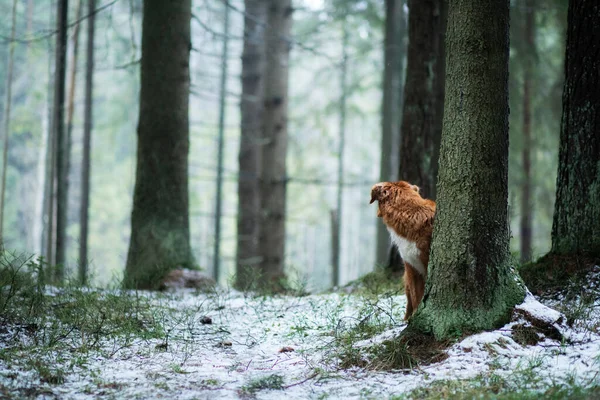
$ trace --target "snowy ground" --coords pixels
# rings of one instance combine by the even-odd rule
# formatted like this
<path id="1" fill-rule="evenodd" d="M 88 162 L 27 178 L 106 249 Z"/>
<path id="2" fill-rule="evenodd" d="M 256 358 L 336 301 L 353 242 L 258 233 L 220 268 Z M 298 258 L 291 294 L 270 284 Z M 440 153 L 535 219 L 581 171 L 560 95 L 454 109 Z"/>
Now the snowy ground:
<path id="1" fill-rule="evenodd" d="M 244 398 L 272 399 L 341 398 L 388 398 L 410 393 L 413 389 L 426 387 L 434 382 L 500 376 L 519 384 L 524 375 L 534 391 L 569 382 L 584 386 L 600 385 L 600 333 L 598 329 L 600 318 L 600 300 L 587 304 L 583 319 L 568 327 L 559 313 L 543 306 L 530 295 L 520 308 L 555 325 L 568 340 L 545 339 L 536 345 L 522 346 L 513 339 L 513 327 L 521 322 L 515 321 L 497 330 L 468 337 L 447 349 L 449 357 L 442 362 L 405 371 L 374 371 L 368 368 L 339 369 L 339 357 L 349 349 L 367 348 L 397 335 L 405 326 L 402 319 L 406 299 L 400 295 L 371 296 L 339 293 L 313 295 L 302 297 L 272 297 L 250 296 L 230 289 L 207 294 L 184 291 L 168 294 L 147 294 L 164 329 L 163 338 L 129 338 L 125 341 L 106 340 L 84 354 L 80 351 L 57 350 L 40 353 L 40 362 L 63 373 L 60 379 L 50 382 L 40 377 L 40 366 L 33 368 L 23 361 L 31 350 L 24 345 L 22 357 L 9 339 L 11 327 L 0 329 L 0 353 L 11 350 L 10 357 L 0 357 L 0 397 L 80 399 L 105 398 L 227 399 Z M 565 299 L 555 298 L 553 305 L 565 304 Z M 596 274 L 589 284 L 594 285 L 600 274 Z M 357 329 L 368 325 L 372 330 Z M 364 337 L 367 330 L 373 337 Z"/>

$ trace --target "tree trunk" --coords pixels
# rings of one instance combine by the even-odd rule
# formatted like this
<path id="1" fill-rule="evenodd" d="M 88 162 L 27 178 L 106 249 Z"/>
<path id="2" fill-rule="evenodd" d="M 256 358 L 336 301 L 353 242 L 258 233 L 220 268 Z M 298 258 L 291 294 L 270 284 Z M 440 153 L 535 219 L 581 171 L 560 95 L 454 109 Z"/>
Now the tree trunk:
<path id="1" fill-rule="evenodd" d="M 46 262 L 51 265 L 53 264 L 54 254 L 54 231 L 55 227 L 54 218 L 54 198 L 55 192 L 54 188 L 56 143 L 54 132 L 54 120 L 53 111 L 54 100 L 51 96 L 55 82 L 52 69 L 53 63 L 52 56 L 55 52 L 52 46 L 52 39 L 47 41 L 48 66 L 47 97 L 47 118 L 48 130 L 46 139 L 46 143 L 44 179 L 44 189 L 42 203 L 42 223 L 41 250 Z M 54 14 L 49 11 L 49 26 L 54 25 Z"/>
<path id="2" fill-rule="evenodd" d="M 520 55 L 524 63 L 523 92 L 523 144 L 522 155 L 523 179 L 521 187 L 522 194 L 521 201 L 520 231 L 521 257 L 521 263 L 525 263 L 531 261 L 532 251 L 532 219 L 533 211 L 531 195 L 532 182 L 531 163 L 532 133 L 531 135 L 531 99 L 532 93 L 531 88 L 532 74 L 531 69 L 532 63 L 532 59 L 530 55 L 535 53 L 534 31 L 534 7 L 533 0 L 529 0 L 524 3 L 525 7 L 524 41 L 527 54 Z"/>
<path id="3" fill-rule="evenodd" d="M 93 121 L 93 83 L 94 61 L 95 9 L 95 0 L 88 0 L 87 42 L 86 59 L 84 109 L 83 154 L 81 172 L 81 196 L 80 219 L 79 263 L 79 279 L 82 285 L 87 284 L 88 272 L 88 235 L 90 183 L 90 171 L 91 137 Z"/>
<path id="4" fill-rule="evenodd" d="M 408 23 L 409 39 L 406 78 L 404 90 L 403 112 L 400 139 L 399 178 L 420 186 L 423 197 L 435 199 L 439 149 L 441 136 L 444 102 L 445 62 L 444 41 L 447 13 L 445 0 L 409 0 L 409 19 Z M 403 268 L 402 261 L 396 249 L 391 250 L 388 266 L 392 272 L 400 272 Z"/>
<path id="5" fill-rule="evenodd" d="M 436 148 L 440 142 L 443 113 L 444 87 L 444 32 L 446 16 L 444 0 L 409 0 L 409 37 L 407 71 L 404 89 L 404 100 L 401 133 L 400 164 L 399 178 L 420 186 L 423 197 L 435 199 L 436 169 L 437 160 L 433 157 L 439 152 Z"/>
<path id="6" fill-rule="evenodd" d="M 229 5 L 225 2 L 224 5 L 223 48 L 222 48 L 220 84 L 219 123 L 218 127 L 219 131 L 217 154 L 217 168 L 216 191 L 215 218 L 215 225 L 213 267 L 213 275 L 216 282 L 219 282 L 220 268 L 220 255 L 221 233 L 222 199 L 223 175 L 224 149 L 224 132 L 225 124 L 226 102 L 225 104 L 226 94 L 228 63 L 229 23 Z"/>
<path id="7" fill-rule="evenodd" d="M 560 140 L 556 198 L 552 232 L 552 252 L 558 255 L 600 257 L 600 73 L 600 10 L 600 4 L 595 0 L 569 0 L 565 70 L 565 79 L 563 93 L 563 109 Z"/>
<path id="8" fill-rule="evenodd" d="M 64 270 L 66 243 L 67 208 L 68 162 L 68 153 L 67 136 L 65 131 L 64 116 L 66 73 L 67 41 L 67 28 L 68 0 L 59 0 L 57 6 L 57 28 L 55 74 L 55 88 L 53 110 L 53 132 L 56 148 L 55 168 L 56 190 L 56 219 L 55 262 L 57 266 L 55 280 L 60 283 L 64 278 Z"/>
<path id="9" fill-rule="evenodd" d="M 239 290 L 248 288 L 258 273 L 256 269 L 262 261 L 259 250 L 261 213 L 260 198 L 260 172 L 262 147 L 261 136 L 263 109 L 262 95 L 263 89 L 263 77 L 265 62 L 265 38 L 266 4 L 264 0 L 245 0 L 244 35 L 244 44 L 242 58 L 242 93 L 240 105 L 241 113 L 241 128 L 240 147 L 238 159 L 239 165 L 238 197 L 237 240 L 236 267 L 236 286 Z"/>
<path id="10" fill-rule="evenodd" d="M 336 222 L 334 226 L 337 231 L 335 235 L 336 244 L 331 248 L 335 253 L 332 257 L 332 287 L 338 287 L 340 278 L 340 269 L 342 237 L 341 223 L 343 219 L 343 213 L 342 209 L 343 203 L 344 173 L 344 159 L 346 120 L 347 80 L 348 60 L 347 52 L 349 36 L 348 28 L 345 20 L 342 23 L 342 58 L 340 76 L 339 127 L 338 150 L 338 176 L 337 189 L 336 212 Z"/>
<path id="11" fill-rule="evenodd" d="M 404 72 L 403 67 L 403 60 L 405 56 L 405 48 L 404 44 L 405 28 L 404 0 L 386 0 L 385 44 L 384 56 L 383 96 L 382 105 L 382 137 L 381 150 L 380 181 L 396 181 L 398 177 L 399 155 L 398 149 L 399 147 L 402 98 Z M 377 234 L 376 265 L 388 266 L 391 244 L 389 234 L 384 224 L 378 224 Z M 391 250 L 397 253 L 396 249 Z"/>
<path id="12" fill-rule="evenodd" d="M 145 0 L 143 7 L 140 108 L 139 114 L 136 179 L 131 220 L 131 235 L 125 275 L 125 286 L 131 288 L 152 288 L 157 286 L 162 278 L 173 268 L 194 266 L 190 244 L 189 223 L 188 175 L 189 125 L 188 113 L 190 80 L 189 75 L 191 0 L 180 0 L 165 2 L 161 0 Z"/>
<path id="13" fill-rule="evenodd" d="M 509 320 L 513 307 L 524 299 L 525 289 L 510 264 L 507 210 L 508 115 L 508 51 L 509 1 L 451 0 L 449 5 L 447 39 L 446 92 L 442 144 L 440 154 L 440 172 L 437 190 L 437 210 L 425 294 L 422 305 L 409 323 L 409 329 L 432 334 L 439 340 L 467 333 L 496 328 Z"/>
<path id="14" fill-rule="evenodd" d="M 14 52 L 16 43 L 14 42 L 16 29 L 16 16 L 17 0 L 13 0 L 12 11 L 11 40 L 9 44 L 8 65 L 5 95 L 5 110 L 3 116 L 3 129 L 3 149 L 2 174 L 0 184 L 0 253 L 4 253 L 4 231 L 3 226 L 5 202 L 5 193 L 7 169 L 8 164 L 7 162 L 9 141 L 10 121 L 12 98 L 13 69 L 14 61 Z"/>
<path id="15" fill-rule="evenodd" d="M 267 25 L 266 48 L 267 62 L 265 71 L 263 136 L 265 141 L 262 158 L 261 202 L 262 212 L 262 224 L 259 243 L 262 259 L 259 284 L 279 289 L 284 278 L 286 191 L 287 112 L 288 102 L 288 69 L 290 46 L 289 39 L 291 31 L 293 10 L 291 0 L 269 0 L 267 8 Z"/>

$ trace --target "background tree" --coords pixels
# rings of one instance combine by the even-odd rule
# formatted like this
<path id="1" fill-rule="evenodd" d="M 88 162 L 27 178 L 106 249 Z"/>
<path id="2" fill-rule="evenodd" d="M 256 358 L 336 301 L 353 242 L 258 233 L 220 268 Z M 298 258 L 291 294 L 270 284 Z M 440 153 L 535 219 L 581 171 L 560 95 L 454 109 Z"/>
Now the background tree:
<path id="1" fill-rule="evenodd" d="M 80 218 L 79 261 L 79 278 L 82 284 L 86 284 L 88 272 L 88 233 L 90 182 L 91 150 L 91 137 L 93 121 L 93 89 L 94 67 L 94 47 L 95 25 L 95 0 L 88 0 L 87 40 L 86 57 L 84 108 L 84 126 L 83 149 L 81 173 L 81 195 Z"/>
<path id="2" fill-rule="evenodd" d="M 16 16 L 17 0 L 14 0 L 12 6 L 11 32 L 8 56 L 8 62 L 4 105 L 5 109 L 2 117 L 3 121 L 3 144 L 2 167 L 2 175 L 0 179 L 0 254 L 4 251 L 3 237 L 4 227 L 4 213 L 5 199 L 6 177 L 8 153 L 11 109 L 14 59 L 16 20 Z"/>
<path id="3" fill-rule="evenodd" d="M 477 0 L 450 0 L 448 12 L 445 109 L 440 161 L 440 173 L 437 190 L 437 209 L 426 288 L 423 303 L 409 323 L 409 329 L 433 334 L 438 339 L 493 328 L 507 321 L 514 306 L 524 298 L 525 290 L 510 265 L 507 205 L 508 133 L 508 53 L 509 1 L 503 0 L 483 3 Z"/>
<path id="4" fill-rule="evenodd" d="M 244 29 L 244 40 L 242 58 L 242 68 L 241 81 L 242 93 L 240 103 L 241 118 L 240 135 L 240 146 L 238 158 L 239 171 L 238 190 L 237 246 L 236 255 L 236 287 L 241 288 L 247 287 L 258 273 L 254 270 L 261 264 L 259 244 L 260 236 L 260 173 L 262 145 L 261 136 L 263 108 L 262 96 L 265 59 L 265 44 L 266 2 L 262 0 L 245 0 Z"/>
<path id="5" fill-rule="evenodd" d="M 446 24 L 446 5 L 444 0 L 409 0 L 407 67 L 400 134 L 399 155 L 399 170 L 398 177 L 420 187 L 423 196 L 435 200 L 435 190 L 444 105 L 445 64 L 444 39 Z M 388 266 L 391 271 L 396 272 L 403 270 L 402 260 L 397 250 L 392 247 L 389 257 Z"/>
<path id="6" fill-rule="evenodd" d="M 531 155 L 533 146 L 532 139 L 532 99 L 534 92 L 532 89 L 532 82 L 533 78 L 532 74 L 535 52 L 535 38 L 534 34 L 535 24 L 535 4 L 533 0 L 525 0 L 523 36 L 524 49 L 520 59 L 523 63 L 523 78 L 522 111 L 523 115 L 522 126 L 523 137 L 522 160 L 523 174 L 520 213 L 520 243 L 521 263 L 526 262 L 531 260 L 532 252 L 532 221 L 533 217 L 532 194 L 532 178 Z"/>
<path id="7" fill-rule="evenodd" d="M 263 136 L 265 143 L 262 154 L 261 193 L 262 223 L 259 243 L 262 260 L 260 275 L 261 285 L 278 285 L 285 276 L 284 268 L 287 170 L 286 165 L 288 122 L 287 118 L 288 94 L 289 53 L 291 48 L 289 37 L 291 32 L 293 8 L 291 0 L 269 0 L 267 7 L 266 61 L 264 89 L 264 107 Z"/>
<path id="8" fill-rule="evenodd" d="M 166 2 L 159 0 L 145 0 L 143 8 L 140 109 L 139 116 L 136 179 L 131 220 L 131 237 L 125 273 L 125 283 L 127 287 L 147 288 L 156 286 L 164 275 L 173 268 L 193 265 L 189 233 L 188 180 L 189 123 L 188 118 L 189 88 L 189 72 L 191 0 L 181 0 Z"/>
<path id="9" fill-rule="evenodd" d="M 563 91 L 563 106 L 555 210 L 552 231 L 552 253 L 576 259 L 582 256 L 599 259 L 600 255 L 600 76 L 600 33 L 600 5 L 594 0 L 569 0 L 565 71 L 565 79 Z"/>
<path id="10" fill-rule="evenodd" d="M 404 0 L 386 0 L 384 52 L 384 73 L 382 85 L 383 96 L 382 103 L 382 133 L 381 148 L 380 181 L 397 181 L 399 164 L 399 142 L 400 134 L 401 110 L 403 91 L 405 48 L 404 44 L 405 34 Z M 376 264 L 383 265 L 388 264 L 390 253 L 390 241 L 389 234 L 384 224 L 379 224 L 377 231 Z"/>
<path id="11" fill-rule="evenodd" d="M 66 243 L 68 187 L 68 155 L 70 150 L 65 129 L 64 113 L 65 99 L 66 75 L 67 37 L 68 0 L 58 0 L 57 5 L 57 22 L 55 72 L 55 79 L 53 109 L 53 138 L 55 145 L 56 153 L 53 170 L 55 174 L 52 179 L 56 181 L 55 210 L 56 215 L 55 228 L 55 244 L 54 261 L 51 257 L 48 262 L 57 264 L 56 277 L 57 282 L 63 281 L 66 258 Z"/>

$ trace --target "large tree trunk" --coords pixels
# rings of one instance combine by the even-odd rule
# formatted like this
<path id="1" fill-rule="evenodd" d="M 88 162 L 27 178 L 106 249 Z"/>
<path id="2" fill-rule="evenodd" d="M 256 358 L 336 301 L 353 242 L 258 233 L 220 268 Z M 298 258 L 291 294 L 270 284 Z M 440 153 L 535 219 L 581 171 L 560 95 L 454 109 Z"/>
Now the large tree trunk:
<path id="1" fill-rule="evenodd" d="M 405 34 L 405 17 L 403 9 L 404 0 L 386 0 L 385 44 L 384 55 L 383 95 L 382 106 L 382 137 L 381 148 L 380 181 L 396 181 L 398 177 L 400 128 L 403 82 L 404 75 L 403 66 L 403 61 L 405 54 L 404 38 Z M 377 235 L 376 264 L 386 266 L 389 260 L 391 244 L 389 234 L 384 224 L 378 224 Z"/>
<path id="2" fill-rule="evenodd" d="M 435 199 L 439 149 L 441 136 L 444 104 L 445 64 L 444 41 L 447 13 L 445 0 L 409 0 L 409 19 L 408 23 L 409 39 L 406 78 L 404 89 L 403 114 L 402 119 L 399 151 L 400 155 L 399 178 L 420 186 L 423 197 Z M 403 268 L 402 261 L 396 249 L 391 250 L 388 265 L 392 272 L 400 272 Z"/>
<path id="3" fill-rule="evenodd" d="M 445 112 L 440 161 L 440 172 L 437 190 L 437 209 L 426 289 L 422 305 L 409 323 L 409 329 L 433 334 L 438 339 L 494 328 L 508 321 L 514 306 L 524 299 L 525 289 L 510 264 L 507 207 L 508 129 L 508 51 L 509 1 L 450 0 L 448 14 Z"/>
<path id="4" fill-rule="evenodd" d="M 189 231 L 188 167 L 189 133 L 188 109 L 190 80 L 189 75 L 191 0 L 175 0 L 167 2 L 160 0 L 145 0 L 143 11 L 140 110 L 138 130 L 137 163 L 131 224 L 131 235 L 125 275 L 125 287 L 148 288 L 156 287 L 169 271 L 178 267 L 189 267 L 193 265 Z"/>
<path id="5" fill-rule="evenodd" d="M 91 138 L 93 119 L 93 83 L 94 61 L 95 9 L 95 0 L 88 0 L 88 13 L 86 61 L 85 82 L 84 109 L 83 152 L 81 171 L 81 195 L 80 218 L 79 262 L 79 280 L 83 285 L 87 284 L 88 270 L 88 251 L 87 246 L 88 240 L 88 236 L 90 181 L 90 170 Z"/>
<path id="6" fill-rule="evenodd" d="M 17 0 L 13 0 L 12 10 L 11 41 L 9 44 L 8 65 L 5 94 L 5 110 L 3 114 L 3 146 L 2 169 L 2 174 L 0 180 L 0 253 L 4 252 L 4 231 L 3 226 L 5 202 L 5 192 L 7 171 L 8 161 L 7 163 L 9 141 L 10 121 L 12 98 L 13 69 L 14 61 L 14 51 L 16 43 L 14 41 L 16 29 L 16 18 Z"/>
<path id="7" fill-rule="evenodd" d="M 529 0 L 525 2 L 525 21 L 523 34 L 524 38 L 526 53 L 520 56 L 524 63 L 523 70 L 523 141 L 522 156 L 523 178 L 521 189 L 522 193 L 520 210 L 521 214 L 520 223 L 520 253 L 522 263 L 530 261 L 532 254 L 532 221 L 533 211 L 531 195 L 532 183 L 531 160 L 532 139 L 531 126 L 531 102 L 532 92 L 531 88 L 532 74 L 532 59 L 529 54 L 534 54 L 535 50 L 534 33 L 534 7 L 533 0 Z"/>
<path id="8" fill-rule="evenodd" d="M 291 0 L 269 0 L 267 7 L 266 63 L 264 89 L 264 110 L 263 135 L 265 142 L 262 157 L 261 204 L 262 210 L 262 223 L 259 243 L 262 260 L 259 283 L 263 286 L 272 286 L 277 290 L 285 275 L 284 270 L 286 199 L 286 179 L 287 124 L 288 92 L 288 69 L 290 46 L 289 39 L 291 31 L 293 10 Z"/>
<path id="9" fill-rule="evenodd" d="M 265 43 L 264 26 L 266 19 L 266 4 L 264 0 L 245 0 L 244 35 L 244 44 L 242 58 L 242 95 L 240 104 L 241 114 L 241 128 L 240 147 L 238 159 L 239 165 L 238 197 L 237 240 L 236 267 L 236 286 L 240 289 L 248 288 L 258 273 L 256 269 L 262 261 L 259 248 L 260 234 L 260 175 L 262 140 L 262 126 L 263 104 L 262 100 L 265 53 Z"/>
<path id="10" fill-rule="evenodd" d="M 560 142 L 556 198 L 552 232 L 552 252 L 558 255 L 600 257 L 600 66 L 600 4 L 595 0 L 571 0 L 569 3 L 562 120 Z"/>
<path id="11" fill-rule="evenodd" d="M 67 202 L 68 198 L 67 190 L 68 182 L 68 146 L 64 120 L 65 91 L 66 81 L 67 29 L 68 0 L 58 0 L 57 23 L 56 56 L 55 67 L 55 89 L 53 109 L 53 133 L 56 149 L 55 167 L 56 191 L 56 240 L 55 261 L 57 265 L 55 281 L 60 282 L 64 279 L 64 272 L 66 257 Z"/>

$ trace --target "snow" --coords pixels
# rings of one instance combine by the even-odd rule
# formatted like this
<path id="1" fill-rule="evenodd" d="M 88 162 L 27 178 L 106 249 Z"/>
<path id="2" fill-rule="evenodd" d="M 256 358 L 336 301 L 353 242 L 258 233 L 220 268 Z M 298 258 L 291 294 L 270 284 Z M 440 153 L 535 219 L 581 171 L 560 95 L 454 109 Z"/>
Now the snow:
<path id="1" fill-rule="evenodd" d="M 124 346 L 111 341 L 102 342 L 101 350 L 92 350 L 84 364 L 72 366 L 65 373 L 63 384 L 42 383 L 37 373 L 19 364 L 19 360 L 0 360 L 0 398 L 4 391 L 22 394 L 25 388 L 37 388 L 38 398 L 89 399 L 105 396 L 127 398 L 227 399 L 254 396 L 259 399 L 303 399 L 324 396 L 331 398 L 352 398 L 356 397 L 385 398 L 404 393 L 438 380 L 468 379 L 491 371 L 509 377 L 521 368 L 532 367 L 539 378 L 550 384 L 574 376 L 583 383 L 597 379 L 599 369 L 600 334 L 585 329 L 568 327 L 562 314 L 540 303 L 530 293 L 517 309 L 555 326 L 569 341 L 545 339 L 534 346 L 522 346 L 513 339 L 511 327 L 523 322 L 522 317 L 497 330 L 467 337 L 447 350 L 448 358 L 441 362 L 407 371 L 374 371 L 354 367 L 344 370 L 338 368 L 339 347 L 336 339 L 367 319 L 379 321 L 387 328 L 373 337 L 355 341 L 354 348 L 365 348 L 397 336 L 405 327 L 402 317 L 405 305 L 405 296 L 381 296 L 378 300 L 357 295 L 338 293 L 317 294 L 303 297 L 282 296 L 266 297 L 241 293 L 234 290 L 221 290 L 207 294 L 198 294 L 189 289 L 169 294 L 147 294 L 159 312 L 167 334 L 166 347 L 163 339 L 136 339 Z M 275 374 L 283 376 L 283 390 L 258 390 L 252 393 L 244 392 L 254 381 Z M 45 362 L 66 365 L 78 354 L 53 352 Z M 594 318 L 600 318 L 599 300 L 594 305 Z M 203 324 L 199 321 L 205 316 L 212 318 L 212 324 Z M 0 341 L 0 351 L 9 345 Z M 294 350 L 281 352 L 286 346 Z"/>

